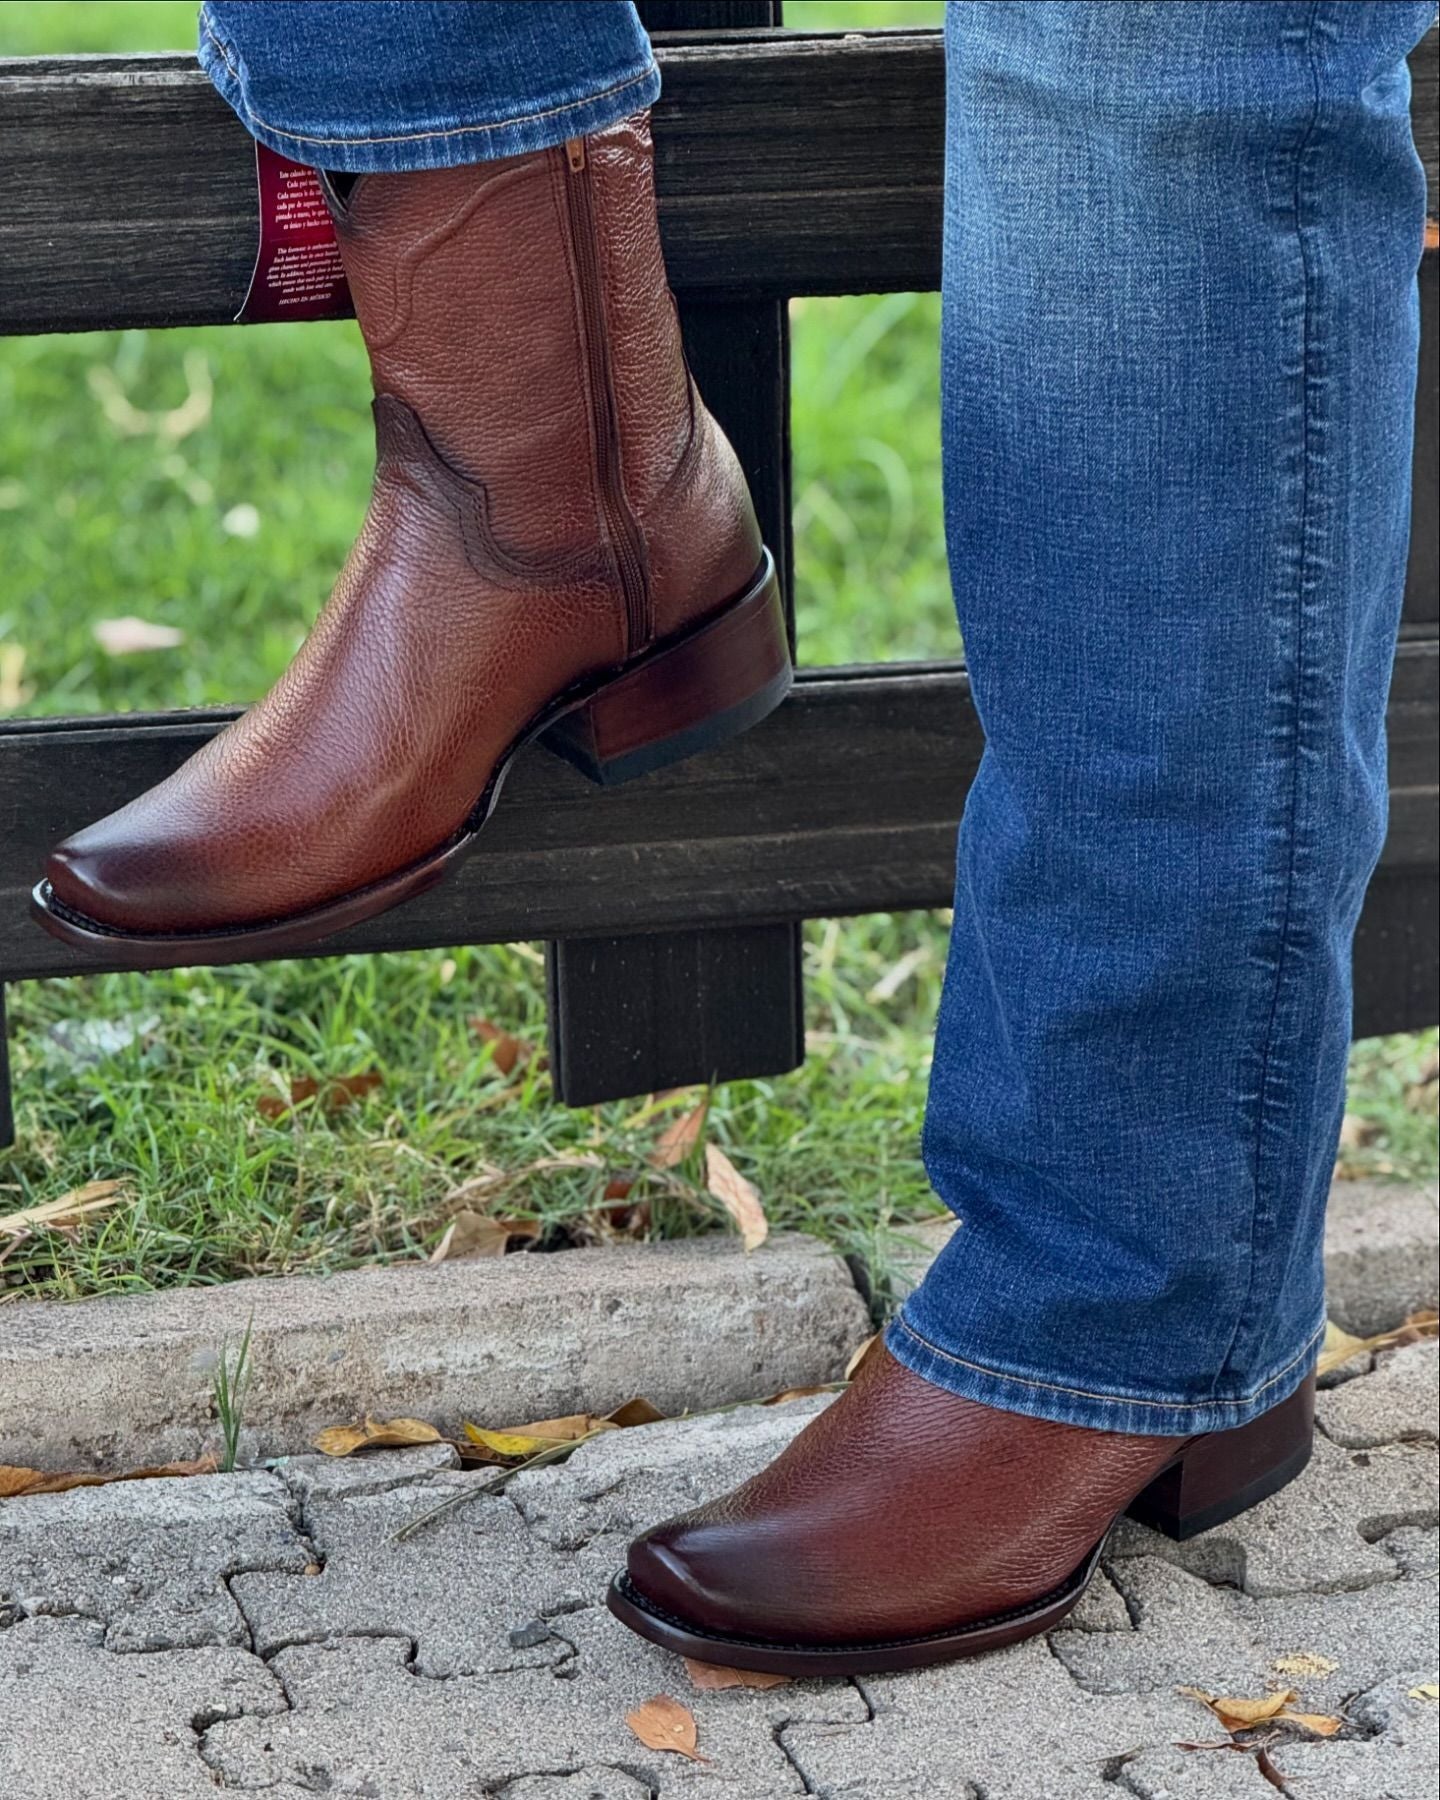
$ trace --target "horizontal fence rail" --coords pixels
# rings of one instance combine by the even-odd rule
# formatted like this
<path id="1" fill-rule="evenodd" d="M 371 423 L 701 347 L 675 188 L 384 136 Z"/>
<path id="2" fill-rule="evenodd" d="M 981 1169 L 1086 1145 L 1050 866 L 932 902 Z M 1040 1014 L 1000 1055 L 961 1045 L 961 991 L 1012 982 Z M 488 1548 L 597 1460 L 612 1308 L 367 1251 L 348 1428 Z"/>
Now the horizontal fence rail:
<path id="1" fill-rule="evenodd" d="M 937 31 L 819 34 L 761 30 L 658 40 L 665 92 L 655 111 L 662 221 L 671 280 L 678 292 L 763 296 L 932 289 L 939 284 L 943 125 L 943 51 Z M 5 202 L 0 211 L 0 335 L 105 327 L 220 323 L 232 320 L 245 293 L 255 253 L 255 186 L 251 140 L 189 56 L 0 59 L 0 136 L 6 155 Z M 1439 38 L 1433 31 L 1413 56 L 1416 128 L 1433 193 L 1439 192 L 1435 87 Z"/>
<path id="2" fill-rule="evenodd" d="M 529 749 L 516 767 L 478 847 L 452 880 L 400 909 L 326 941 L 320 954 L 762 921 L 947 904 L 952 894 L 956 826 L 983 745 L 964 669 L 923 665 L 891 670 L 802 672 L 792 699 L 767 721 L 722 749 L 615 790 L 598 790 L 544 749 Z M 233 715 L 226 713 L 12 723 L 0 730 L 0 963 L 10 978 L 69 972 L 99 966 L 42 934 L 25 918 L 24 896 L 54 839 L 160 779 Z M 1389 710 L 1393 812 L 1382 868 L 1395 875 L 1435 866 L 1435 692 L 1440 646 L 1422 640 L 1401 647 Z"/>

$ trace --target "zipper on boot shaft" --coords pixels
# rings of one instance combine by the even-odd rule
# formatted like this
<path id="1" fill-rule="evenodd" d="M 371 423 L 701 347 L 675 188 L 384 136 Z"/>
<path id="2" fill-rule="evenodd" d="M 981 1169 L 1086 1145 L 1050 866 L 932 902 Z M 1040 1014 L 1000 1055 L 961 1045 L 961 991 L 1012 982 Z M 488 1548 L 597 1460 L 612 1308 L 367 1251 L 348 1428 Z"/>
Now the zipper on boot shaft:
<path id="1" fill-rule="evenodd" d="M 653 635 L 643 538 L 624 494 L 618 412 L 611 373 L 606 313 L 597 242 L 593 194 L 584 137 L 565 141 L 567 167 L 566 196 L 582 306 L 590 399 L 595 421 L 599 497 L 625 601 L 628 655 L 634 656 L 647 647 Z"/>

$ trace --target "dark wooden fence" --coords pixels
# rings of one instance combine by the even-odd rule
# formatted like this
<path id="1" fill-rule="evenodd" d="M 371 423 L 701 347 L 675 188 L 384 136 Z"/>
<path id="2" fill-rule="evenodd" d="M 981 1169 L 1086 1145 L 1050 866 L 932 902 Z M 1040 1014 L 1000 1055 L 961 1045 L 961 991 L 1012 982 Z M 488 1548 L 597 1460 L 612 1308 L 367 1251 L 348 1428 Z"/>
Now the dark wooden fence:
<path id="1" fill-rule="evenodd" d="M 956 823 L 982 744 L 961 665 L 803 669 L 792 698 L 762 726 L 720 751 L 612 792 L 601 792 L 543 751 L 531 751 L 513 775 L 481 848 L 447 886 L 328 942 L 316 954 L 539 938 L 549 942 L 552 1063 L 558 1097 L 576 1104 L 692 1081 L 782 1072 L 803 1057 L 799 920 L 949 902 Z M 778 0 L 690 0 L 640 8 L 656 37 L 666 90 L 655 115 L 665 249 L 696 377 L 746 463 L 764 528 L 790 581 L 787 297 L 934 288 L 939 280 L 944 68 L 938 32 L 782 34 Z M 247 135 L 187 55 L 0 60 L 0 136 L 7 176 L 0 216 L 0 334 L 228 322 L 243 299 L 256 246 L 253 160 Z M 1412 553 L 1390 715 L 1392 825 L 1356 941 L 1357 1036 L 1424 1026 L 1440 1017 L 1440 833 L 1437 829 L 1437 535 L 1440 258 L 1432 244 L 1422 265 L 1423 340 Z M 162 777 L 233 714 L 195 711 L 0 723 L 0 983 L 93 968 L 30 923 L 26 900 L 51 842 Z M 1417 133 L 1434 197 L 1437 181 L 1436 32 L 1414 56 Z M 6 1141 L 8 1085 L 0 1066 L 0 1141 Z"/>

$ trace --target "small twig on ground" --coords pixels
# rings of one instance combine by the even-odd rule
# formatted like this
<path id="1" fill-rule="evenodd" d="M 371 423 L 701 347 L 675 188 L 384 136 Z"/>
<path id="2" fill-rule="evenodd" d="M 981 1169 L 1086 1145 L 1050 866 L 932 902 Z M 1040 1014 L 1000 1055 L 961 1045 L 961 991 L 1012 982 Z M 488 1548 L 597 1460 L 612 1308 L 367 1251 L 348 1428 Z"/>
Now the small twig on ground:
<path id="1" fill-rule="evenodd" d="M 500 1471 L 489 1479 L 450 1497 L 437 1507 L 409 1522 L 392 1536 L 391 1543 L 402 1543 L 432 1522 L 480 1496 L 500 1493 L 513 1477 L 532 1469 L 563 1461 L 583 1444 L 603 1434 L 602 1430 L 595 1430 L 537 1453 L 512 1467 Z"/>

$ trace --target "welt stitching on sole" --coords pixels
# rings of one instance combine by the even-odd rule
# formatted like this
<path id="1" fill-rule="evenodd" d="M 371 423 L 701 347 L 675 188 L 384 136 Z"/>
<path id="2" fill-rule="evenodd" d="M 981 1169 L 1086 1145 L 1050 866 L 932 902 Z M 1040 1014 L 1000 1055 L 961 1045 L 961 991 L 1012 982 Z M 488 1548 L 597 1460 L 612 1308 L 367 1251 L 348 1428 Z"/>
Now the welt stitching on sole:
<path id="1" fill-rule="evenodd" d="M 624 1572 L 616 1577 L 614 1585 L 621 1597 L 644 1614 L 693 1636 L 716 1644 L 775 1651 L 793 1655 L 814 1657 L 873 1653 L 919 1646 L 947 1640 L 964 1640 L 1004 1626 L 1038 1616 L 1086 1586 L 1098 1563 L 1099 1546 L 1066 1581 L 1035 1601 L 963 1626 L 942 1629 L 928 1634 L 892 1639 L 820 1645 L 750 1638 L 713 1632 L 669 1613 L 646 1598 Z"/>

